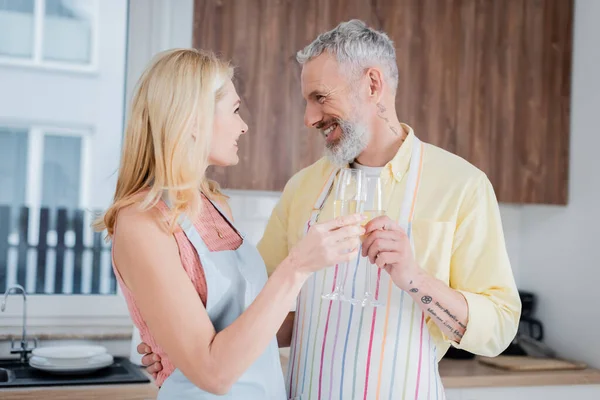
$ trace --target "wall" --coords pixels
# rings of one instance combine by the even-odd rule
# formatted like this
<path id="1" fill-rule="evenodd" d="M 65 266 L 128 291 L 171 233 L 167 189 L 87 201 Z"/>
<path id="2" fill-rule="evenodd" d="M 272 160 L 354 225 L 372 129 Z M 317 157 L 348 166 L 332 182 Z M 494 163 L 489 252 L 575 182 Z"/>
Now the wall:
<path id="1" fill-rule="evenodd" d="M 193 0 L 130 0 L 127 66 L 126 102 L 128 106 L 137 81 L 153 56 L 160 51 L 176 47 L 191 47 L 192 43 Z"/>
<path id="2" fill-rule="evenodd" d="M 600 232 L 600 168 L 593 168 L 600 144 L 600 132 L 598 128 L 598 113 L 600 109 L 600 76 L 597 69 L 600 64 L 600 47 L 597 42 L 600 37 L 600 2 L 596 0 L 576 0 L 574 32 L 574 60 L 572 80 L 572 102 L 569 204 L 565 207 L 528 206 L 523 208 L 521 220 L 521 241 L 519 278 L 521 287 L 539 294 L 539 308 L 537 314 L 544 323 L 547 331 L 547 343 L 565 357 L 582 360 L 600 368 L 600 310 L 600 264 L 598 260 Z"/>

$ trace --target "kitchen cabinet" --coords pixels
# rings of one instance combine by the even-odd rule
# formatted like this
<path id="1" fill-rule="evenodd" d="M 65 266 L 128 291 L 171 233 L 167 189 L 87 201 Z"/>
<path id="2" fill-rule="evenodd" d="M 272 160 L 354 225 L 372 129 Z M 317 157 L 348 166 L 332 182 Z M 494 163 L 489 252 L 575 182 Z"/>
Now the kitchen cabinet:
<path id="1" fill-rule="evenodd" d="M 395 41 L 399 71 L 399 85 L 396 105 L 400 119 L 413 127 L 420 138 L 464 157 L 489 175 L 500 202 L 566 204 L 568 195 L 569 116 L 573 5 L 573 0 L 383 0 L 379 1 L 349 0 L 342 1 L 326 0 L 195 0 L 194 23 L 194 46 L 213 50 L 232 60 L 237 69 L 236 84 L 243 103 L 242 114 L 249 124 L 251 132 L 240 140 L 240 164 L 233 168 L 211 170 L 211 175 L 228 188 L 280 191 L 293 173 L 315 161 L 322 155 L 323 140 L 317 133 L 303 126 L 304 103 L 300 91 L 300 68 L 295 59 L 295 52 L 306 45 L 319 34 L 350 18 L 360 18 L 376 28 L 384 30 Z"/>

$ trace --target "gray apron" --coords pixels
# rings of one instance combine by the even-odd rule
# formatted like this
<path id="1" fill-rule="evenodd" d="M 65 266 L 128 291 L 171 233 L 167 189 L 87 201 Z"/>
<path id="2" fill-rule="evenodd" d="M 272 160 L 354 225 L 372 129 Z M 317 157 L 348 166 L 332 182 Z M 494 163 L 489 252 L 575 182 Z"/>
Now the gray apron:
<path id="1" fill-rule="evenodd" d="M 187 217 L 180 219 L 180 225 L 197 252 L 205 274 L 208 292 L 206 309 L 217 333 L 229 326 L 246 310 L 262 289 L 268 279 L 265 264 L 256 248 L 243 239 L 241 246 L 236 250 L 230 250 L 213 252 L 209 251 L 201 236 Z M 157 400 L 189 400 L 228 399 L 261 400 L 279 400 L 287 398 L 276 338 L 275 336 L 265 351 L 238 380 L 226 395 L 219 396 L 203 391 L 186 378 L 178 368 L 165 380 L 158 393 Z"/>

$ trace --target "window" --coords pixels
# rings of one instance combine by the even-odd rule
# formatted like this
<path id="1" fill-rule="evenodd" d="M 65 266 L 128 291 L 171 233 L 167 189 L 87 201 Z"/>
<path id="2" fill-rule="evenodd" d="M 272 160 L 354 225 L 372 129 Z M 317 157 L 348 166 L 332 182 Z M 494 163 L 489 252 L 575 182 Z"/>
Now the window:
<path id="1" fill-rule="evenodd" d="M 25 65 L 74 70 L 89 71 L 94 70 L 97 62 L 95 55 L 98 11 L 97 0 L 0 0 L 0 63 L 19 65 Z"/>
<path id="2" fill-rule="evenodd" d="M 131 325 L 125 302 L 118 289 L 111 265 L 110 244 L 104 241 L 104 234 L 93 232 L 91 224 L 95 211 L 103 210 L 110 204 L 114 191 L 121 147 L 125 107 L 125 87 L 128 21 L 128 0 L 0 0 L 0 296 L 10 284 L 20 283 L 28 293 L 28 325 L 38 332 L 80 333 L 101 327 L 106 332 L 127 330 Z M 0 312 L 0 333 L 18 333 L 21 323 L 22 301 L 12 297 L 5 312 Z M 59 68 L 61 73 L 47 73 L 46 68 Z M 80 71 L 93 71 L 98 73 L 81 75 Z"/>
<path id="3" fill-rule="evenodd" d="M 90 132 L 83 130 L 61 129 L 34 125 L 29 127 L 0 127 L 0 183 L 3 188 L 0 195 L 0 280 L 0 294 L 9 286 L 18 283 L 24 286 L 29 295 L 46 295 L 50 294 L 71 295 L 113 295 L 117 293 L 117 287 L 110 260 L 110 247 L 103 241 L 101 233 L 94 233 L 90 226 L 94 214 L 84 208 L 88 196 L 86 183 L 90 180 L 89 166 L 95 161 L 90 158 Z M 57 301 L 51 298 L 40 301 L 50 304 Z"/>
<path id="4" fill-rule="evenodd" d="M 0 293 L 8 286 L 17 283 L 23 285 L 29 294 L 115 294 L 116 287 L 110 264 L 108 249 L 101 241 L 99 235 L 92 232 L 90 226 L 93 213 L 83 208 L 87 202 L 86 184 L 90 179 L 89 165 L 93 163 L 89 155 L 89 132 L 69 130 L 49 129 L 39 126 L 33 126 L 28 129 L 0 127 L 0 153 L 2 157 L 0 181 L 4 188 L 0 197 L 0 254 L 6 254 L 6 264 L 0 263 L 0 285 Z M 82 163 L 85 156 L 87 163 Z"/>
<path id="5" fill-rule="evenodd" d="M 25 59 L 33 57 L 34 39 L 34 0 L 0 0 L 0 55 Z"/>
<path id="6" fill-rule="evenodd" d="M 24 204 L 25 200 L 25 182 L 27 166 L 27 157 L 28 139 L 27 130 L 21 129 L 12 129 L 0 127 L 0 189 L 0 204 Z"/>

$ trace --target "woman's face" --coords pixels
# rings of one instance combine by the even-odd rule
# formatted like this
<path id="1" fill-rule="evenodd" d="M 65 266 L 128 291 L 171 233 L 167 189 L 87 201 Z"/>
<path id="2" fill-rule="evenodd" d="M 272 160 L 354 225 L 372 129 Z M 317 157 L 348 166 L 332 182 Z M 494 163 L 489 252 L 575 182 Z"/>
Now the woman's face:
<path id="1" fill-rule="evenodd" d="M 240 100 L 233 83 L 230 80 L 225 86 L 224 91 L 224 95 L 217 103 L 215 109 L 214 129 L 211 143 L 211 147 L 209 157 L 209 165 L 226 166 L 235 165 L 239 162 L 237 141 L 241 135 L 247 133 L 248 127 L 239 114 Z"/>

